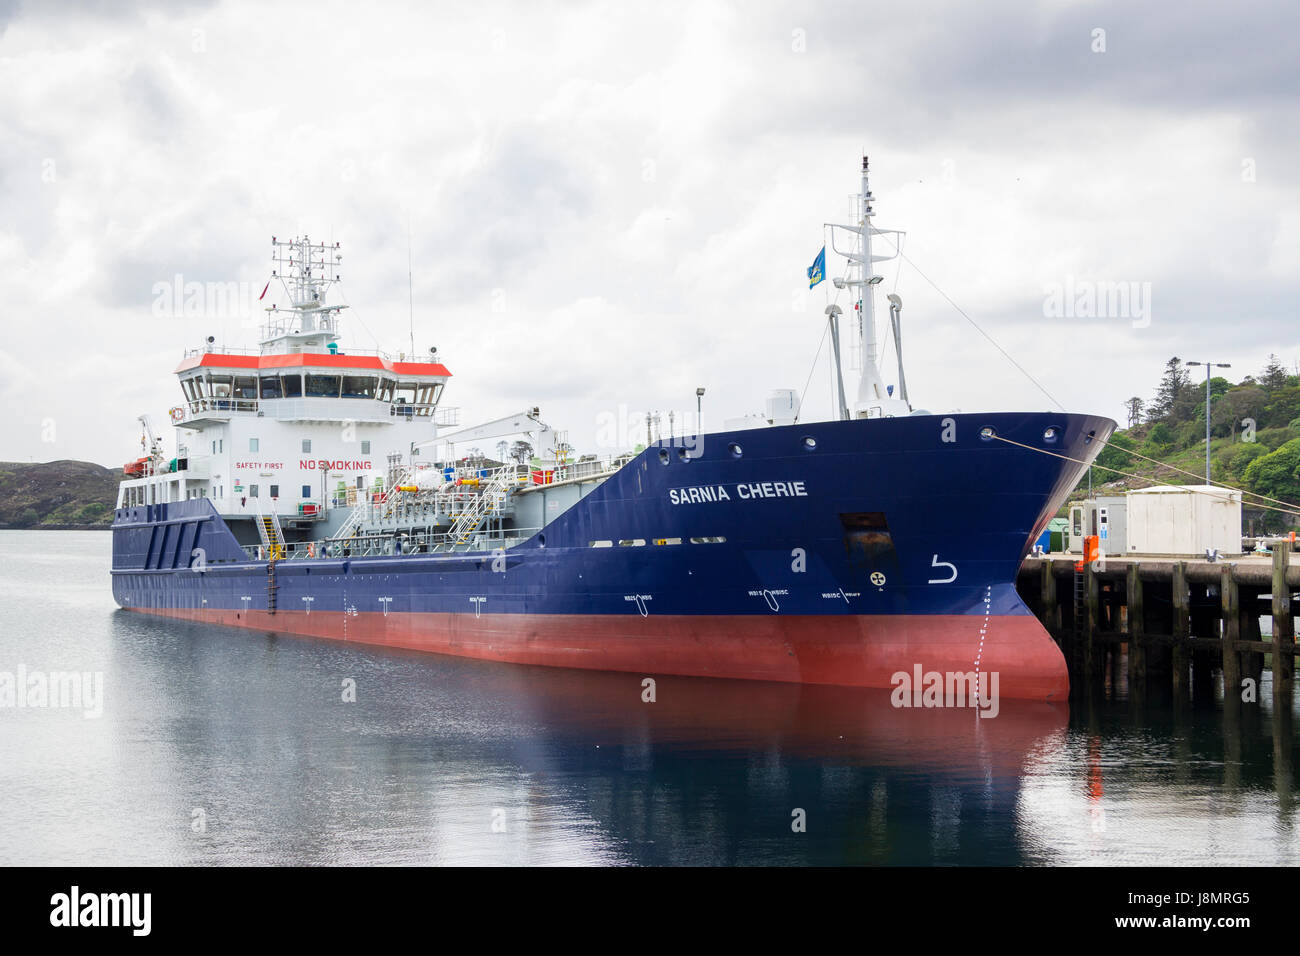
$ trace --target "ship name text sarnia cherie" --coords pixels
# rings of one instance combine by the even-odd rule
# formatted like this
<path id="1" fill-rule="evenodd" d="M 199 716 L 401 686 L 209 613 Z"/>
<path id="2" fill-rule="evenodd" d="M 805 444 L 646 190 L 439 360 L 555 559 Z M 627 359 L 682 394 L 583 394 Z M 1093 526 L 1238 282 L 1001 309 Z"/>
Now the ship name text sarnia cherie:
<path id="1" fill-rule="evenodd" d="M 729 486 L 721 484 L 669 489 L 669 500 L 675 505 L 711 503 L 733 500 L 733 497 L 743 500 L 762 498 L 803 497 L 809 496 L 804 481 L 775 481 L 771 482 L 742 482 Z"/>

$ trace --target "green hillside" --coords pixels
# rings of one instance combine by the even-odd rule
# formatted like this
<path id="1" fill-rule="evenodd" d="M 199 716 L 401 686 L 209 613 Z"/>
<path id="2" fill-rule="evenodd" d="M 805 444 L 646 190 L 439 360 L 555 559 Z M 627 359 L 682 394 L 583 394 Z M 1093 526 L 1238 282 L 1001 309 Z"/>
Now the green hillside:
<path id="1" fill-rule="evenodd" d="M 1271 355 L 1260 375 L 1247 375 L 1235 384 L 1222 376 L 1211 377 L 1211 480 L 1300 506 L 1300 376 L 1292 374 Z M 1169 360 L 1151 401 L 1135 397 L 1127 401 L 1129 427 L 1117 431 L 1092 468 L 1093 492 L 1115 493 L 1160 481 L 1178 484 L 1202 483 L 1205 471 L 1205 367 L 1190 367 L 1175 356 Z M 1248 498 L 1243 514 L 1247 534 L 1276 533 L 1300 526 L 1297 516 L 1252 506 Z M 1162 467 L 1125 452 L 1130 450 L 1174 467 Z M 1087 492 L 1087 476 L 1071 497 L 1080 497 Z M 1138 475 L 1137 479 L 1126 477 L 1111 469 Z"/>
<path id="2" fill-rule="evenodd" d="M 74 527 L 108 527 L 111 522 L 119 483 L 122 478 L 121 471 L 82 461 L 63 460 L 45 463 L 0 462 L 0 528 Z"/>

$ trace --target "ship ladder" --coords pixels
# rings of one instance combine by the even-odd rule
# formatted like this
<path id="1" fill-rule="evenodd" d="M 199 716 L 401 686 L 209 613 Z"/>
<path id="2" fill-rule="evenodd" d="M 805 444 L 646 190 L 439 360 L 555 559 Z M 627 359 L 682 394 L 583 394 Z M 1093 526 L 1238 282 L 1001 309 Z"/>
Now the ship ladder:
<path id="1" fill-rule="evenodd" d="M 273 556 L 268 563 L 267 594 L 267 609 L 269 615 L 275 615 L 277 607 L 277 599 L 278 585 L 276 582 L 276 560 Z"/>
<path id="2" fill-rule="evenodd" d="M 1085 578 L 1083 570 L 1078 566 L 1076 566 L 1073 579 L 1073 605 L 1074 633 L 1077 637 L 1083 631 L 1085 608 Z"/>
<path id="3" fill-rule="evenodd" d="M 259 520 L 262 539 L 272 562 L 283 556 L 283 541 L 279 534 L 279 530 L 272 516 L 262 515 Z"/>
<path id="4" fill-rule="evenodd" d="M 277 515 L 273 510 L 269 516 L 262 511 L 260 500 L 258 500 L 257 507 L 256 523 L 261 543 L 266 553 L 273 561 L 284 556 L 284 541 Z"/>

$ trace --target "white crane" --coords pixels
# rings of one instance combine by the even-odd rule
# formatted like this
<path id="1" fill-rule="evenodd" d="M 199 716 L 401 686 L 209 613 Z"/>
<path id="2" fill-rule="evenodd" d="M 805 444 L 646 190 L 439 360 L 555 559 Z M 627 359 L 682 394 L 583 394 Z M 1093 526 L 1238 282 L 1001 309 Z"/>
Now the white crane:
<path id="1" fill-rule="evenodd" d="M 540 408 L 534 407 L 518 413 L 469 427 L 411 444 L 412 455 L 421 447 L 484 442 L 489 439 L 515 435 L 527 435 L 532 439 L 536 454 L 543 459 L 555 459 L 557 450 L 557 433 L 548 425 L 540 420 Z"/>

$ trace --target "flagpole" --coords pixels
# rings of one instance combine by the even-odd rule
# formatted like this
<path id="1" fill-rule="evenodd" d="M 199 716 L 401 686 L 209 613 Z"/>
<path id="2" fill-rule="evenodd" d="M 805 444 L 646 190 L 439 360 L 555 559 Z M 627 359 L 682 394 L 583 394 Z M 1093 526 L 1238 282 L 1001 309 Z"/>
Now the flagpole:
<path id="1" fill-rule="evenodd" d="M 411 234 L 410 219 L 408 210 L 408 296 L 410 343 L 410 360 L 415 362 L 413 308 L 413 277 L 411 243 Z"/>

